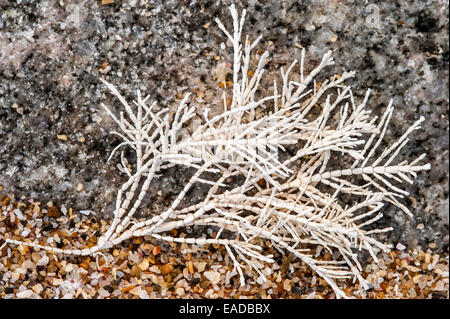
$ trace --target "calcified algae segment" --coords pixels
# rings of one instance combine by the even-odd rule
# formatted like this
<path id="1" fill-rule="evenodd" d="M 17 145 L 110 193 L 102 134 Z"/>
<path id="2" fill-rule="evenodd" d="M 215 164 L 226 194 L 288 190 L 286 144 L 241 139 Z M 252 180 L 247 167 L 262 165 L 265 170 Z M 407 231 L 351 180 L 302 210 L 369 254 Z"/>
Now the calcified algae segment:
<path id="1" fill-rule="evenodd" d="M 113 132 L 124 140 L 110 155 L 117 156 L 120 149 L 121 172 L 127 174 L 129 178 L 118 191 L 111 226 L 101 234 L 94 246 L 81 249 L 65 249 L 6 237 L 4 245 L 12 244 L 33 247 L 69 255 L 94 256 L 133 237 L 149 236 L 162 241 L 200 246 L 211 244 L 224 247 L 234 266 L 231 276 L 238 275 L 241 285 L 245 285 L 245 266 L 259 273 L 262 282 L 266 281 L 264 266 L 274 262 L 273 255 L 264 253 L 260 242 L 269 241 L 274 248 L 304 262 L 334 290 L 336 297 L 348 297 L 339 286 L 339 280 L 353 278 L 364 288 L 369 288 L 368 281 L 361 276 L 362 268 L 356 254 L 358 250 L 367 250 L 376 262 L 379 251 L 388 252 L 392 245 L 376 240 L 376 234 L 393 230 L 389 228 L 375 228 L 374 223 L 381 218 L 384 205 L 389 203 L 398 207 L 402 214 L 412 215 L 401 199 L 409 194 L 401 187 L 413 181 L 419 171 L 430 170 L 430 165 L 423 162 L 425 154 L 405 162 L 396 163 L 396 157 L 408 141 L 408 135 L 419 128 L 424 119 L 420 118 L 393 144 L 384 148 L 382 141 L 394 110 L 392 100 L 380 118 L 374 117 L 366 106 L 370 95 L 369 89 L 362 101 L 357 101 L 347 83 L 355 76 L 355 72 L 346 72 L 320 83 L 315 80 L 325 67 L 335 64 L 330 50 L 310 72 L 305 73 L 306 50 L 302 50 L 299 60 L 280 70 L 282 80 L 269 88 L 259 87 L 270 55 L 267 51 L 258 56 L 257 65 L 250 65 L 252 54 L 260 40 L 242 36 L 246 12 L 239 14 L 231 5 L 232 29 L 228 29 L 217 19 L 217 24 L 233 48 L 233 75 L 231 83 L 223 85 L 223 113 L 210 117 L 207 110 L 202 114 L 201 123 L 195 130 L 180 139 L 179 133 L 195 116 L 195 106 L 190 105 L 190 94 L 184 97 L 172 117 L 166 108 L 156 108 L 157 103 L 137 92 L 135 101 L 128 102 L 113 84 L 101 80 L 122 106 L 122 112 L 115 114 L 107 103 L 100 105 L 117 125 L 117 131 Z M 136 220 L 136 215 L 153 179 L 165 169 L 176 165 L 188 167 L 196 171 L 173 202 L 164 211 L 145 220 Z M 174 230 L 193 225 L 215 227 L 219 229 L 214 238 L 200 237 L 175 237 Z M 207 195 L 198 203 L 185 207 L 179 205 L 195 184 L 205 184 L 208 188 Z M 338 169 L 329 167 L 329 160 L 336 156 L 345 158 L 349 165 Z M 330 261 L 316 258 L 316 247 L 321 247 L 334 256 Z M 131 170 L 123 150 L 130 147 L 137 158 Z M 242 184 L 232 187 L 226 184 L 229 177 L 242 177 Z M 295 154 L 282 159 L 281 153 L 291 146 L 297 146 Z M 299 77 L 292 77 L 294 68 L 299 69 Z"/>

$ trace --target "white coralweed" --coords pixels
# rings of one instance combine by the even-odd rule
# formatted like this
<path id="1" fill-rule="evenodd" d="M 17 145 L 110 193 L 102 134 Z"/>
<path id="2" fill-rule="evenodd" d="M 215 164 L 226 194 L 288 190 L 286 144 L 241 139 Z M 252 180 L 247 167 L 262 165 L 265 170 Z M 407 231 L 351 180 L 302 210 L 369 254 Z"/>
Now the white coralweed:
<path id="1" fill-rule="evenodd" d="M 112 225 L 99 239 L 96 246 L 82 250 L 68 250 L 9 239 L 5 243 L 22 244 L 66 254 L 90 255 L 118 244 L 132 237 L 149 236 L 161 240 L 195 245 L 214 244 L 223 245 L 234 263 L 234 272 L 240 276 L 241 284 L 245 284 L 244 270 L 246 265 L 257 271 L 264 281 L 266 277 L 261 270 L 265 264 L 274 262 L 272 255 L 264 254 L 261 243 L 268 241 L 278 250 L 296 257 L 308 265 L 332 287 L 337 297 L 347 297 L 337 284 L 335 279 L 356 278 L 365 289 L 369 286 L 361 274 L 361 266 L 354 251 L 365 249 L 376 259 L 376 253 L 380 250 L 388 251 L 391 246 L 377 241 L 372 235 L 392 229 L 375 229 L 372 224 L 383 216 L 381 211 L 385 202 L 393 204 L 410 216 L 409 210 L 399 200 L 409 193 L 393 184 L 411 183 L 417 172 L 430 169 L 430 164 L 419 165 L 425 154 L 410 162 L 392 163 L 408 140 L 407 135 L 420 127 L 423 117 L 415 123 L 393 145 L 378 151 L 393 111 L 392 100 L 380 120 L 365 109 L 370 90 L 360 104 L 355 103 L 351 89 L 343 82 L 354 76 L 354 72 L 347 72 L 318 84 L 315 79 L 322 69 L 334 63 L 330 50 L 324 55 L 320 64 L 308 74 L 304 74 L 305 49 L 301 53 L 298 78 L 294 80 L 290 75 L 298 61 L 293 62 L 287 70 L 281 69 L 282 83 L 274 86 L 272 95 L 259 97 L 260 82 L 269 57 L 267 52 L 261 55 L 255 69 L 249 73 L 251 52 L 260 40 L 240 42 L 246 10 L 239 18 L 236 8 L 231 5 L 230 9 L 233 20 L 233 32 L 229 32 L 220 21 L 215 20 L 234 48 L 232 98 L 229 107 L 224 93 L 224 113 L 210 118 L 205 111 L 203 123 L 180 141 L 179 132 L 195 115 L 195 107 L 189 107 L 189 95 L 185 96 L 170 121 L 167 107 L 155 112 L 156 102 L 150 105 L 137 91 L 137 100 L 130 105 L 111 83 L 101 80 L 123 105 L 124 111 L 118 117 L 107 106 L 101 105 L 117 124 L 122 132 L 112 132 L 124 140 L 113 152 L 125 144 L 136 152 L 136 164 L 132 173 L 122 152 L 120 170 L 130 177 L 118 192 Z M 134 218 L 151 182 L 161 170 L 176 165 L 191 167 L 195 172 L 173 203 L 164 212 L 141 221 Z M 215 238 L 179 238 L 169 236 L 171 230 L 192 225 L 216 226 L 218 230 Z M 209 185 L 208 195 L 200 202 L 182 209 L 179 204 L 196 182 Z M 328 164 L 332 156 L 346 156 L 353 164 L 336 170 L 328 170 Z M 282 161 L 274 156 L 287 145 L 298 146 L 296 154 Z M 329 261 L 316 259 L 316 249 L 320 245 L 337 259 Z M 232 176 L 244 176 L 242 185 L 231 187 L 225 183 Z M 342 194 L 352 195 L 352 205 L 344 203 Z M 331 189 L 330 194 L 322 189 Z"/>

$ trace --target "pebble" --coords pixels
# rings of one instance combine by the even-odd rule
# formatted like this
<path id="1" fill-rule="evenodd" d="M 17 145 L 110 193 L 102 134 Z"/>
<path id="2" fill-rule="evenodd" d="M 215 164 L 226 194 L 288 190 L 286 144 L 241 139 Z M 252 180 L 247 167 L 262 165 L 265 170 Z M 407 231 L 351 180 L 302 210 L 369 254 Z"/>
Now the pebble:
<path id="1" fill-rule="evenodd" d="M 73 264 L 70 263 L 65 266 L 65 270 L 68 274 L 69 273 L 73 270 Z"/>
<path id="2" fill-rule="evenodd" d="M 11 282 L 16 282 L 20 277 L 20 273 L 16 272 L 13 272 L 11 275 Z"/>
<path id="3" fill-rule="evenodd" d="M 137 263 L 139 260 L 139 255 L 136 253 L 134 253 L 130 255 L 129 260 L 134 263 Z"/>
<path id="4" fill-rule="evenodd" d="M 98 292 L 99 296 L 103 297 L 107 297 L 110 296 L 110 292 L 109 292 L 102 287 L 98 290 Z"/>
<path id="5" fill-rule="evenodd" d="M 409 271 L 414 272 L 418 272 L 421 270 L 417 267 L 413 266 L 408 266 L 406 267 Z"/>
<path id="6" fill-rule="evenodd" d="M 442 280 L 437 282 L 435 288 L 434 286 L 433 290 L 438 291 L 444 291 L 445 289 L 445 285 L 443 281 Z"/>
<path id="7" fill-rule="evenodd" d="M 143 243 L 140 247 L 140 248 L 145 255 L 149 255 L 151 252 L 153 247 L 152 245 L 147 243 Z"/>
<path id="8" fill-rule="evenodd" d="M 258 285 L 262 285 L 264 282 L 264 278 L 263 276 L 259 276 L 256 280 L 256 282 Z"/>
<path id="9" fill-rule="evenodd" d="M 23 262 L 22 267 L 26 269 L 29 269 L 34 268 L 34 264 L 31 260 L 27 260 Z"/>
<path id="10" fill-rule="evenodd" d="M 137 286 L 131 285 L 129 286 L 127 286 L 121 289 L 122 293 L 126 293 L 130 291 L 136 287 Z"/>
<path id="11" fill-rule="evenodd" d="M 205 270 L 207 263 L 205 262 L 197 262 L 199 263 L 195 263 L 197 264 L 195 265 L 197 269 L 199 272 L 203 272 Z"/>
<path id="12" fill-rule="evenodd" d="M 52 284 L 55 286 L 57 286 L 61 285 L 61 284 L 63 281 L 63 279 L 57 278 L 53 278 Z"/>
<path id="13" fill-rule="evenodd" d="M 47 216 L 53 218 L 57 218 L 61 217 L 61 214 L 57 207 L 52 205 L 52 206 L 49 207 L 47 211 Z"/>
<path id="14" fill-rule="evenodd" d="M 146 271 L 149 267 L 149 263 L 148 259 L 144 259 L 138 266 L 142 271 Z"/>
<path id="15" fill-rule="evenodd" d="M 66 135 L 62 134 L 61 135 L 57 135 L 57 138 L 60 140 L 67 141 L 68 139 Z"/>
<path id="16" fill-rule="evenodd" d="M 407 294 L 408 299 L 409 298 L 413 298 L 417 297 L 417 294 L 414 288 L 410 288 Z"/>
<path id="17" fill-rule="evenodd" d="M 156 256 L 160 253 L 160 246 L 155 246 L 152 250 L 153 255 Z"/>
<path id="18" fill-rule="evenodd" d="M 24 299 L 31 298 L 33 295 L 33 291 L 29 289 L 28 289 L 26 290 L 25 290 L 16 294 L 17 298 Z"/>
<path id="19" fill-rule="evenodd" d="M 25 268 L 17 268 L 16 271 L 17 273 L 23 275 L 27 273 L 27 269 Z"/>
<path id="20" fill-rule="evenodd" d="M 139 296 L 140 299 L 150 299 L 150 298 L 146 290 L 144 289 L 143 288 Z"/>
<path id="21" fill-rule="evenodd" d="M 46 255 L 43 256 L 37 261 L 36 266 L 44 266 L 48 265 L 49 261 L 49 257 Z"/>
<path id="22" fill-rule="evenodd" d="M 206 271 L 205 273 L 204 271 L 204 276 L 213 284 L 215 284 L 219 282 L 220 280 L 220 274 L 219 272 L 211 271 Z"/>
<path id="23" fill-rule="evenodd" d="M 283 289 L 289 292 L 290 290 L 291 292 L 291 281 L 288 279 L 286 279 L 283 284 Z"/>
<path id="24" fill-rule="evenodd" d="M 396 249 L 400 251 L 402 251 L 406 249 L 406 246 L 405 246 L 400 243 L 399 242 L 396 246 Z"/>
<path id="25" fill-rule="evenodd" d="M 41 255 L 37 252 L 33 252 L 31 256 L 33 261 L 36 262 L 37 262 L 41 259 Z"/>
<path id="26" fill-rule="evenodd" d="M 43 290 L 43 286 L 39 283 L 37 284 L 33 286 L 32 285 L 32 289 L 36 294 L 40 294 Z"/>
<path id="27" fill-rule="evenodd" d="M 159 267 L 155 265 L 151 267 L 150 266 L 149 271 L 151 271 L 153 273 L 160 274 L 161 272 Z"/>
<path id="28" fill-rule="evenodd" d="M 141 288 L 142 287 L 138 286 L 136 287 L 135 287 L 129 291 L 132 294 L 136 296 L 139 296 L 141 293 Z"/>
<path id="29" fill-rule="evenodd" d="M 417 275 L 412 278 L 412 279 L 414 283 L 419 283 L 420 279 L 421 279 L 422 275 Z"/>
<path id="30" fill-rule="evenodd" d="M 22 232 L 21 235 L 22 237 L 26 237 L 30 234 L 31 230 L 29 228 L 25 228 Z"/>
<path id="31" fill-rule="evenodd" d="M 135 265 L 133 266 L 132 267 L 130 273 L 130 275 L 137 277 L 139 277 L 141 273 L 141 269 L 136 265 Z"/>
<path id="32" fill-rule="evenodd" d="M 161 263 L 166 264 L 168 262 L 168 258 L 166 254 L 162 254 L 160 258 Z"/>
<path id="33" fill-rule="evenodd" d="M 14 213 L 19 220 L 24 220 L 25 218 L 20 209 L 16 209 L 15 208 Z"/>
<path id="34" fill-rule="evenodd" d="M 191 274 L 194 274 L 194 270 L 193 263 L 192 261 L 189 261 L 188 265 L 188 269 Z"/>
<path id="35" fill-rule="evenodd" d="M 180 287 L 181 288 L 177 288 L 176 290 L 176 294 L 181 297 L 184 296 L 185 292 L 185 291 L 184 289 Z"/>
<path id="36" fill-rule="evenodd" d="M 171 273 L 174 269 L 174 267 L 173 266 L 169 264 L 166 264 L 161 267 L 161 274 L 165 275 Z"/>

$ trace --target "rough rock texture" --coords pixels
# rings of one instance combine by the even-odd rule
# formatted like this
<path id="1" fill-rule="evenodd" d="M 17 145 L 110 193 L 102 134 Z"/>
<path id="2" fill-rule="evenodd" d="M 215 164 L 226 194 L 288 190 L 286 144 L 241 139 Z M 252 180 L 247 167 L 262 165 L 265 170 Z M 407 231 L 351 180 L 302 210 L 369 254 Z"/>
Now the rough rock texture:
<path id="1" fill-rule="evenodd" d="M 221 91 L 216 80 L 216 67 L 230 57 L 219 50 L 224 38 L 212 19 L 218 15 L 228 26 L 230 21 L 227 8 L 231 1 L 161 1 L 117 0 L 111 5 L 102 5 L 100 1 L 14 1 L 0 0 L 0 184 L 5 192 L 33 198 L 44 203 L 50 200 L 58 206 L 64 205 L 78 210 L 87 209 L 103 216 L 110 216 L 117 189 L 127 178 L 116 170 L 118 156 L 106 163 L 109 154 L 120 141 L 108 133 L 114 126 L 99 106 L 101 102 L 119 106 L 98 80 L 102 77 L 117 85 L 121 92 L 131 100 L 137 88 L 160 103 L 160 107 L 175 107 L 184 93 L 192 91 L 200 111 L 207 102 L 218 106 Z M 436 244 L 436 251 L 448 250 L 448 176 L 449 166 L 447 113 L 449 109 L 448 76 L 448 7 L 445 1 L 390 1 L 371 6 L 364 1 L 274 1 L 242 1 L 250 12 L 245 29 L 252 39 L 261 34 L 264 40 L 260 47 L 273 53 L 269 72 L 278 70 L 279 66 L 299 57 L 300 47 L 306 47 L 308 61 L 314 66 L 328 48 L 333 49 L 337 66 L 327 69 L 326 77 L 351 69 L 358 74 L 352 82 L 355 96 L 360 100 L 366 88 L 373 88 L 369 106 L 379 115 L 385 108 L 390 98 L 394 98 L 396 109 L 386 139 L 387 143 L 399 137 L 421 115 L 427 117 L 422 129 L 413 134 L 409 145 L 400 154 L 401 159 L 414 158 L 424 152 L 428 153 L 427 159 L 432 165 L 432 171 L 420 173 L 415 184 L 407 187 L 411 194 L 405 201 L 417 218 L 413 221 L 389 206 L 381 223 L 392 226 L 397 230 L 387 235 L 387 240 L 406 243 L 410 246 Z M 188 175 L 183 169 L 173 168 L 154 182 L 148 195 L 144 200 L 144 211 L 161 211 L 185 184 Z M 202 189 L 194 189 L 189 197 L 193 200 L 202 196 Z"/>

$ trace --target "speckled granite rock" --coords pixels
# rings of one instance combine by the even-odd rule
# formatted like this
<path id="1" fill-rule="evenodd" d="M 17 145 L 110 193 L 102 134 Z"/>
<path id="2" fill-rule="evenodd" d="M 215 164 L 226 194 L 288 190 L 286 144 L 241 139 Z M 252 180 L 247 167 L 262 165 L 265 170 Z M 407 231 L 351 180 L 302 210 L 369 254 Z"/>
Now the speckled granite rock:
<path id="1" fill-rule="evenodd" d="M 116 0 L 115 4 L 102 6 L 100 1 L 17 1 L 0 0 L 0 184 L 5 192 L 79 209 L 89 209 L 103 216 L 110 216 L 116 191 L 126 178 L 115 169 L 117 157 L 107 164 L 106 159 L 119 140 L 108 133 L 113 126 L 99 107 L 101 102 L 117 105 L 101 84 L 99 76 L 117 84 L 122 93 L 131 99 L 136 89 L 150 95 L 164 107 L 174 107 L 182 94 L 194 90 L 199 111 L 205 103 L 218 103 L 216 96 L 220 90 L 215 80 L 215 69 L 221 61 L 220 43 L 225 40 L 212 20 L 218 15 L 227 23 L 229 1 L 162 1 Z M 328 48 L 333 49 L 336 63 L 325 75 L 330 75 L 351 69 L 358 73 L 353 82 L 355 96 L 361 98 L 366 88 L 373 88 L 370 105 L 378 115 L 385 108 L 390 98 L 394 98 L 396 108 L 386 140 L 397 138 L 421 115 L 427 117 L 422 129 L 413 134 L 411 142 L 401 154 L 401 158 L 410 158 L 426 152 L 433 170 L 419 175 L 416 183 L 408 188 L 412 195 L 405 203 L 413 208 L 416 220 L 411 220 L 389 207 L 382 222 L 397 229 L 387 235 L 392 242 L 405 242 L 412 246 L 435 243 L 437 252 L 448 249 L 448 157 L 448 119 L 446 115 L 449 107 L 448 80 L 448 7 L 444 1 L 389 1 L 370 6 L 364 1 L 243 1 L 250 13 L 245 30 L 252 36 L 263 35 L 264 41 L 260 47 L 273 53 L 269 72 L 275 73 L 279 66 L 299 56 L 299 45 L 307 48 L 307 57 L 314 66 Z M 153 183 L 144 205 L 144 211 L 161 211 L 188 179 L 185 170 L 174 168 Z M 203 189 L 192 190 L 190 196 L 193 201 L 202 196 Z"/>

